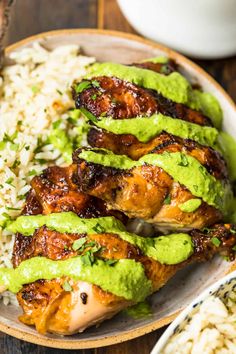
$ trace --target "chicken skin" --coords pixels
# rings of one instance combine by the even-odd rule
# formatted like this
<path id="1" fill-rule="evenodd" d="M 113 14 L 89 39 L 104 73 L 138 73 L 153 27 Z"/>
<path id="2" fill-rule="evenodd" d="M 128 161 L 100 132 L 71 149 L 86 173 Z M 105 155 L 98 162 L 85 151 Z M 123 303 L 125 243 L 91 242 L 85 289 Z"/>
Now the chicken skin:
<path id="1" fill-rule="evenodd" d="M 133 118 L 139 116 L 144 116 L 148 117 L 156 112 L 168 116 L 204 126 L 204 125 L 211 126 L 212 124 L 209 118 L 208 118 L 201 113 L 190 108 L 182 104 L 174 102 L 164 97 L 160 94 L 152 90 L 145 89 L 126 81 L 113 77 L 100 76 L 102 77 L 96 77 L 89 81 L 87 85 L 88 87 L 79 93 L 73 92 L 76 108 L 84 108 L 98 118 L 101 116 L 111 117 L 115 119 Z M 94 87 L 94 81 L 96 84 Z"/>

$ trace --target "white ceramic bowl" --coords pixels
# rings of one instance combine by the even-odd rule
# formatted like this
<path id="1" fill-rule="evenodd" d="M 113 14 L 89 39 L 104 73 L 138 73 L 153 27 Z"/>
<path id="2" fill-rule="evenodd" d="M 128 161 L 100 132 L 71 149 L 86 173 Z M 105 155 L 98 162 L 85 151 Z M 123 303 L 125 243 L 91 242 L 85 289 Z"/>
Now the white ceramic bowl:
<path id="1" fill-rule="evenodd" d="M 223 57 L 232 55 L 236 53 L 236 0 L 144 0 L 118 0 L 121 9 L 128 20 L 138 32 L 147 37 L 171 47 L 185 54 L 196 57 L 209 58 Z"/>
<path id="2" fill-rule="evenodd" d="M 183 308 L 187 305 L 202 291 L 211 284 L 222 277 L 231 270 L 232 264 L 225 261 L 219 257 L 215 257 L 212 261 L 201 264 L 195 264 L 187 267 L 178 273 L 158 292 L 150 297 L 150 302 L 153 313 L 152 317 L 135 320 L 121 314 L 108 321 L 106 321 L 97 328 L 93 327 L 83 333 L 71 336 L 62 337 L 51 334 L 46 336 L 40 334 L 32 327 L 27 326 L 18 321 L 18 316 L 21 312 L 18 307 L 0 305 L 0 330 L 18 338 L 41 345 L 66 349 L 80 349 L 110 345 L 137 337 L 146 334 L 171 322 Z M 18 51 L 27 46 L 31 46 L 33 42 L 38 41 L 44 46 L 49 49 L 65 44 L 79 44 L 83 53 L 89 56 L 95 56 L 98 61 L 111 61 L 123 63 L 130 63 L 157 56 L 166 56 L 175 60 L 180 67 L 182 72 L 194 82 L 199 83 L 206 92 L 210 92 L 215 95 L 221 104 L 223 110 L 225 130 L 236 137 L 236 125 L 235 121 L 236 113 L 235 105 L 225 91 L 203 70 L 195 64 L 179 54 L 161 45 L 133 35 L 111 31 L 85 29 L 62 30 L 39 34 L 19 42 L 7 48 L 6 55 L 13 51 Z"/>
<path id="3" fill-rule="evenodd" d="M 163 334 L 160 338 L 150 354 L 159 354 L 164 348 L 168 342 L 170 338 L 175 332 L 176 329 L 180 326 L 184 328 L 184 324 L 191 318 L 193 313 L 195 313 L 198 308 L 205 299 L 211 295 L 214 295 L 220 298 L 223 298 L 225 293 L 229 292 L 234 288 L 235 290 L 236 284 L 236 270 L 218 281 L 212 285 L 204 291 L 195 299 L 191 303 L 172 323 Z"/>

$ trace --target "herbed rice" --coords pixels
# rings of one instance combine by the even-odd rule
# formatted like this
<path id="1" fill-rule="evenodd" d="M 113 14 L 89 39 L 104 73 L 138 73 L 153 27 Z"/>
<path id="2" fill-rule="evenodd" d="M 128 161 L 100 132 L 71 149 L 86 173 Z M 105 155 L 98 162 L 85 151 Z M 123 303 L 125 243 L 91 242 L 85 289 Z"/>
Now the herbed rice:
<path id="1" fill-rule="evenodd" d="M 15 63 L 7 66 L 1 71 L 0 82 L 0 266 L 11 267 L 11 258 L 14 239 L 4 228 L 7 222 L 20 214 L 26 195 L 30 188 L 29 183 L 33 176 L 39 173 L 48 166 L 54 164 L 62 166 L 68 162 L 66 158 L 48 139 L 54 129 L 62 129 L 70 139 L 76 143 L 85 144 L 83 132 L 85 125 L 83 118 L 79 116 L 77 120 L 73 119 L 73 113 L 79 115 L 79 112 L 74 110 L 74 103 L 71 96 L 71 84 L 85 75 L 87 66 L 95 61 L 93 58 L 80 55 L 78 45 L 71 45 L 61 46 L 51 51 L 45 49 L 39 43 L 35 43 L 32 47 L 11 53 L 10 57 Z M 2 295 L 5 304 L 14 301 L 15 297 L 6 292 Z"/>
<path id="2" fill-rule="evenodd" d="M 225 300 L 215 296 L 211 296 L 204 300 L 192 317 L 190 322 L 186 325 L 182 331 L 173 335 L 166 346 L 162 351 L 161 354 L 232 354 L 236 353 L 236 292 L 231 291 Z"/>

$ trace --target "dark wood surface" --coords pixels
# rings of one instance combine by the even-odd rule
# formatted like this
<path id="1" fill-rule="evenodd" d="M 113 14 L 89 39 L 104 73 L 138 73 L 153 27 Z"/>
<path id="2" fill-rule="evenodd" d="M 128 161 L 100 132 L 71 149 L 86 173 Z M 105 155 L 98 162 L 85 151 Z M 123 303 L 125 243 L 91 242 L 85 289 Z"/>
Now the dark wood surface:
<path id="1" fill-rule="evenodd" d="M 18 40 L 34 34 L 49 30 L 67 28 L 80 28 L 84 27 L 95 28 L 97 27 L 135 33 L 131 26 L 127 22 L 121 13 L 115 0 L 17 0 L 12 10 L 12 15 L 11 24 L 7 34 L 6 43 L 12 43 Z M 159 330 L 152 333 L 131 341 L 108 347 L 95 349 L 85 350 L 69 351 L 42 347 L 21 341 L 4 334 L 0 333 L 0 354 L 67 354 L 65 353 L 78 354 L 148 354 L 161 334 L 163 330 Z M 226 59 L 210 61 L 197 60 L 195 61 L 214 77 L 227 91 L 236 102 L 236 57 Z"/>

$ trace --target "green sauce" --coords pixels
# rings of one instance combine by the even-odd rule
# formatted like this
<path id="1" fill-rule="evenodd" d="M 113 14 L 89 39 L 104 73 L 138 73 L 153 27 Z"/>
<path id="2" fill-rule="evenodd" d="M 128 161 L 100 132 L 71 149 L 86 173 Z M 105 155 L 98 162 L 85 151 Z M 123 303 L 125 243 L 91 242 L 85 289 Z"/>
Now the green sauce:
<path id="1" fill-rule="evenodd" d="M 170 61 L 169 60 L 168 58 L 163 56 L 158 56 L 160 57 L 155 57 L 146 59 L 141 61 L 142 63 L 149 62 L 155 63 L 166 64 Z"/>
<path id="2" fill-rule="evenodd" d="M 163 264 L 177 264 L 189 258 L 193 252 L 193 247 L 191 237 L 187 234 L 182 233 L 178 234 L 172 234 L 167 236 L 152 238 L 138 236 L 134 234 L 126 232 L 123 224 L 113 217 L 106 217 L 90 219 L 82 219 L 72 212 L 63 212 L 61 213 L 54 213 L 46 215 L 24 216 L 20 216 L 7 227 L 7 230 L 15 233 L 18 232 L 26 236 L 32 235 L 36 229 L 44 225 L 45 225 L 50 229 L 56 230 L 62 233 L 95 234 L 102 233 L 104 232 L 118 234 L 120 238 L 140 248 L 144 254 Z"/>
<path id="3" fill-rule="evenodd" d="M 62 212 L 60 213 L 53 213 L 46 215 L 42 215 L 20 216 L 14 221 L 9 225 L 7 226 L 7 230 L 15 233 L 19 232 L 25 236 L 29 236 L 33 234 L 35 230 L 44 225 L 48 227 L 49 229 L 56 230 L 61 233 L 73 233 L 84 234 L 82 233 L 90 234 L 99 233 L 98 230 L 101 232 L 115 230 L 125 231 L 124 225 L 118 220 L 113 217 L 109 217 L 86 219 L 79 218 L 75 213 L 71 212 Z"/>
<path id="4" fill-rule="evenodd" d="M 51 133 L 50 132 L 49 140 L 52 145 L 61 152 L 64 159 L 67 163 L 71 163 L 72 159 L 73 145 L 72 143 L 66 134 L 65 131 L 59 128 L 55 129 L 53 129 Z"/>
<path id="5" fill-rule="evenodd" d="M 97 121 L 94 122 L 95 125 L 99 127 L 115 134 L 131 134 L 135 136 L 140 142 L 146 143 L 159 134 L 163 131 L 185 139 L 191 139 L 203 145 L 215 147 L 217 140 L 218 135 L 218 131 L 214 128 L 200 125 L 184 121 L 179 119 L 175 119 L 161 114 L 155 114 L 149 117 L 140 117 L 128 119 L 114 119 L 107 117 L 102 117 Z"/>
<path id="6" fill-rule="evenodd" d="M 145 301 L 129 307 L 123 311 L 124 314 L 136 319 L 146 318 L 152 316 L 152 311 L 150 305 Z"/>
<path id="7" fill-rule="evenodd" d="M 223 115 L 221 107 L 218 101 L 212 94 L 204 92 L 202 92 L 198 90 L 193 90 L 190 92 L 190 96 L 188 104 L 191 108 L 203 112 L 203 114 L 210 118 L 217 129 L 221 129 L 223 117 Z"/>
<path id="8" fill-rule="evenodd" d="M 131 169 L 137 166 L 141 166 L 146 163 L 152 165 L 160 167 L 170 175 L 176 181 L 185 186 L 195 196 L 203 199 L 207 203 L 226 212 L 229 199 L 232 197 L 230 188 L 228 185 L 224 186 L 220 181 L 215 179 L 211 174 L 209 174 L 205 167 L 201 165 L 199 161 L 193 157 L 180 152 L 169 153 L 168 151 L 161 154 L 148 154 L 142 157 L 138 161 L 134 161 L 124 155 L 116 155 L 109 151 L 104 149 L 96 149 L 95 151 L 89 150 L 80 152 L 79 157 L 89 162 L 119 169 Z"/>
<path id="9" fill-rule="evenodd" d="M 14 269 L 0 268 L 0 285 L 2 285 L 12 292 L 16 293 L 21 289 L 23 285 L 42 279 L 50 280 L 56 278 L 67 276 L 73 279 L 88 282 L 96 285 L 100 287 L 105 291 L 108 291 L 118 296 L 124 297 L 125 299 L 137 302 L 144 300 L 152 291 L 152 286 L 151 281 L 147 279 L 144 269 L 141 263 L 128 259 L 124 259 L 120 260 L 112 266 L 101 260 L 97 260 L 94 264 L 90 265 L 84 264 L 80 256 L 64 260 L 60 260 L 56 261 L 50 260 L 44 257 L 36 257 L 22 262 L 18 268 Z"/>
<path id="10" fill-rule="evenodd" d="M 90 73 L 86 76 L 89 78 L 96 76 L 103 76 L 116 77 L 120 79 L 128 81 L 145 88 L 157 91 L 167 98 L 175 102 L 184 104 L 192 108 L 203 112 L 207 116 L 212 119 L 213 122 L 216 127 L 220 128 L 222 120 L 222 111 L 218 101 L 214 96 L 209 93 L 204 93 L 198 90 L 193 90 L 190 84 L 186 78 L 178 72 L 174 72 L 166 76 L 147 69 L 140 68 L 114 63 L 107 62 L 109 63 L 97 63 L 91 66 Z"/>
<path id="11" fill-rule="evenodd" d="M 189 82 L 180 74 L 176 72 L 169 74 L 171 75 L 166 76 L 147 69 L 143 69 L 135 67 L 130 66 L 130 67 L 120 64 L 114 63 L 96 63 L 91 67 L 91 71 L 87 77 L 96 76 L 114 76 L 120 79 L 128 81 L 145 88 L 152 89 L 157 91 L 167 98 L 179 103 L 187 103 L 189 94 L 190 86 Z"/>
<path id="12" fill-rule="evenodd" d="M 180 210 L 184 212 L 193 212 L 198 209 L 202 202 L 200 199 L 191 199 L 183 203 L 179 206 Z"/>

